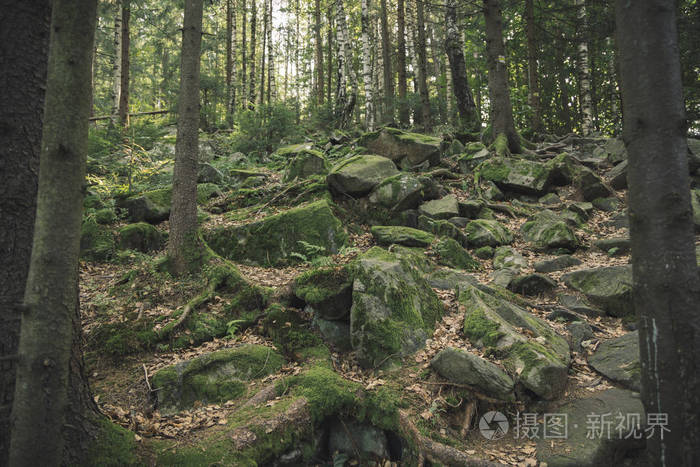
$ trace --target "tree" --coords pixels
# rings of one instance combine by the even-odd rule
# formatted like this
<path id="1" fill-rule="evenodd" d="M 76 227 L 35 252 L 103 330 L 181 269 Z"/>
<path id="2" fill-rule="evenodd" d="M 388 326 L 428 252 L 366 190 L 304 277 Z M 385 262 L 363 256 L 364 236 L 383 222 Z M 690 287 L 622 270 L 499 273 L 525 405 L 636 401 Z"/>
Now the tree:
<path id="1" fill-rule="evenodd" d="M 384 103 L 382 115 L 382 120 L 387 123 L 393 123 L 394 117 L 394 80 L 391 63 L 391 41 L 388 24 L 388 14 L 386 0 L 380 0 L 381 12 L 380 10 L 381 21 L 382 55 L 383 71 Z"/>
<path id="2" fill-rule="evenodd" d="M 233 9 L 233 0 L 226 0 L 226 73 L 225 77 L 226 93 L 226 120 L 229 127 L 233 126 L 233 115 L 235 111 L 235 88 L 233 84 L 235 80 L 235 52 L 233 48 L 236 40 L 236 18 Z"/>
<path id="3" fill-rule="evenodd" d="M 497 144 L 496 148 L 498 153 L 504 154 L 506 145 L 509 150 L 514 153 L 520 153 L 520 143 L 519 136 L 514 127 L 513 114 L 508 83 L 507 70 L 502 30 L 502 14 L 499 0 L 483 0 L 486 32 L 486 42 L 488 69 L 488 80 L 491 109 L 491 115 L 492 133 Z M 506 142 L 499 142 L 499 138 L 505 138 Z"/>
<path id="4" fill-rule="evenodd" d="M 543 131 L 541 116 L 539 83 L 537 57 L 538 54 L 535 34 L 536 30 L 536 26 L 534 16 L 534 0 L 525 0 L 526 35 L 527 39 L 528 69 L 528 103 L 531 108 L 531 118 L 530 125 L 533 132 L 538 133 Z"/>
<path id="5" fill-rule="evenodd" d="M 423 0 L 415 0 L 416 10 L 416 37 L 415 46 L 418 63 L 417 78 L 421 104 L 421 121 L 424 131 L 430 132 L 432 128 L 430 101 L 429 93 L 427 83 L 427 57 Z"/>
<path id="6" fill-rule="evenodd" d="M 170 235 L 168 245 L 168 254 L 174 274 L 182 274 L 196 267 L 200 246 L 200 240 L 197 234 L 197 210 L 196 199 L 197 189 L 198 139 L 200 95 L 200 59 L 202 28 L 203 0 L 186 0 L 182 41 L 180 91 L 178 102 L 178 119 L 170 221 Z"/>
<path id="7" fill-rule="evenodd" d="M 642 397 L 647 414 L 668 414 L 668 430 L 662 438 L 656 434 L 646 441 L 651 465 L 670 466 L 694 466 L 700 464 L 700 370 L 700 312 L 700 284 L 694 246 L 692 211 L 690 202 L 685 118 L 676 27 L 675 2 L 659 0 L 640 0 L 633 2 L 617 0 L 616 9 L 624 112 L 623 137 L 629 154 L 628 191 L 633 272 L 633 299 L 638 318 L 642 382 Z"/>
<path id="8" fill-rule="evenodd" d="M 591 92 L 591 75 L 589 59 L 587 35 L 588 33 L 587 17 L 585 4 L 585 0 L 574 0 L 577 10 L 578 25 L 580 26 L 578 37 L 577 71 L 579 76 L 580 102 L 582 117 L 582 132 L 584 136 L 589 135 L 593 129 L 593 112 Z"/>
<path id="9" fill-rule="evenodd" d="M 324 101 L 324 76 L 323 53 L 323 48 L 321 32 L 321 4 L 320 0 L 315 0 L 314 5 L 314 30 L 315 52 L 316 84 L 315 95 L 317 105 L 323 105 Z"/>
<path id="10" fill-rule="evenodd" d="M 343 0 L 335 0 L 336 6 L 337 37 L 338 47 L 338 58 L 337 62 L 338 72 L 338 80 L 336 104 L 336 117 L 339 129 L 345 128 L 351 121 L 357 95 L 357 81 L 353 65 L 351 62 L 351 54 L 349 42 L 349 36 Z M 352 90 L 348 96 L 347 89 L 348 83 Z"/>
<path id="11" fill-rule="evenodd" d="M 405 22 L 404 0 L 397 0 L 397 61 L 398 83 L 399 109 L 399 121 L 404 127 L 409 125 L 410 111 L 406 101 L 407 95 L 406 55 Z"/>
<path id="12" fill-rule="evenodd" d="M 461 129 L 471 132 L 479 132 L 480 128 L 480 121 L 469 86 L 466 69 L 466 65 L 462 46 L 463 41 L 457 27 L 456 16 L 456 0 L 448 0 L 446 5 L 445 14 L 446 36 L 445 45 L 450 65 L 453 87 L 453 91 L 456 99 Z"/>
<path id="13" fill-rule="evenodd" d="M 250 71 L 248 99 L 248 108 L 253 109 L 255 104 L 256 94 L 255 87 L 256 87 L 255 83 L 256 37 L 257 9 L 256 0 L 251 0 L 251 9 L 250 52 L 249 56 L 250 66 Z"/>
<path id="14" fill-rule="evenodd" d="M 371 131 L 374 129 L 374 118 L 375 114 L 373 81 L 372 76 L 369 31 L 370 24 L 369 16 L 370 4 L 369 0 L 362 0 L 361 5 L 361 21 L 362 43 L 363 81 L 365 93 L 365 123 L 368 130 Z"/>
<path id="15" fill-rule="evenodd" d="M 52 7 L 51 32 L 40 161 L 39 183 L 33 244 L 24 300 L 15 391 L 12 416 L 14 422 L 10 450 L 10 465 L 60 465 L 64 457 L 64 440 L 67 436 L 65 423 L 74 423 L 66 414 L 70 411 L 72 398 L 71 357 L 76 335 L 74 329 L 78 304 L 78 259 L 90 107 L 92 46 L 95 32 L 96 0 L 54 0 Z"/>
<path id="16" fill-rule="evenodd" d="M 121 61 L 120 72 L 120 90 L 119 94 L 118 111 L 119 121 L 121 125 L 127 125 L 129 102 L 130 78 L 130 30 L 131 0 L 121 0 L 121 42 L 120 40 L 121 51 L 119 55 Z"/>

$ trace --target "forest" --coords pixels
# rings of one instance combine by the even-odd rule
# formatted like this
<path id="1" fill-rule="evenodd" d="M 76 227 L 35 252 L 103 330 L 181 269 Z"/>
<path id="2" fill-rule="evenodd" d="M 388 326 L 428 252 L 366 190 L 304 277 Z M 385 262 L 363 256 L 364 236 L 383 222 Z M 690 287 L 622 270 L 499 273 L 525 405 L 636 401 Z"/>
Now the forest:
<path id="1" fill-rule="evenodd" d="M 0 401 L 0 466 L 334 466 L 419 467 L 700 466 L 700 6 L 696 0 L 121 0 L 0 0 Z"/>

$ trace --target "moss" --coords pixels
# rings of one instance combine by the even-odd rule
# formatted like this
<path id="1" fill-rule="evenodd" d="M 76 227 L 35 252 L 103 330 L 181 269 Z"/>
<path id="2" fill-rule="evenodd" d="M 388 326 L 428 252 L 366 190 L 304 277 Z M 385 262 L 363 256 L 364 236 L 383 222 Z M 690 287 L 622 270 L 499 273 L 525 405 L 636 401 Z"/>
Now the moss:
<path id="1" fill-rule="evenodd" d="M 497 159 L 492 159 L 481 164 L 475 169 L 475 173 L 481 178 L 495 182 L 499 182 L 507 179 L 511 169 L 503 160 Z"/>
<path id="2" fill-rule="evenodd" d="M 474 252 L 474 256 L 481 259 L 489 259 L 493 257 L 494 255 L 494 251 L 493 247 L 489 246 L 485 246 L 483 247 L 477 248 Z"/>
<path id="3" fill-rule="evenodd" d="M 460 244 L 451 238 L 441 240 L 435 245 L 434 249 L 437 253 L 439 258 L 438 263 L 444 265 L 469 271 L 474 271 L 480 269 L 480 263 L 473 258 L 471 256 Z"/>
<path id="4" fill-rule="evenodd" d="M 266 315 L 262 322 L 264 333 L 273 340 L 278 348 L 287 355 L 295 357 L 297 352 L 305 348 L 311 347 L 315 347 L 323 343 L 320 338 L 310 330 L 310 323 L 301 318 L 298 313 L 287 309 L 278 304 L 275 304 L 266 310 Z"/>
<path id="5" fill-rule="evenodd" d="M 90 445 L 87 453 L 85 466 L 115 466 L 139 465 L 138 459 L 136 454 L 137 448 L 134 434 L 128 430 L 113 423 L 104 417 L 100 417 L 97 425 L 99 430 L 95 439 Z"/>
<path id="6" fill-rule="evenodd" d="M 118 245 L 120 249 L 129 249 L 146 252 L 160 249 L 163 243 L 163 239 L 161 233 L 153 226 L 144 222 L 138 222 L 140 223 L 130 224 L 123 227 L 118 230 L 119 241 Z"/>
<path id="7" fill-rule="evenodd" d="M 474 343 L 481 341 L 485 347 L 492 347 L 506 334 L 500 330 L 500 324 L 487 318 L 483 310 L 477 308 L 466 314 L 463 329 L 466 336 Z"/>
<path id="8" fill-rule="evenodd" d="M 92 219 L 86 219 L 82 224 L 81 228 L 80 249 L 80 258 L 94 261 L 106 261 L 112 258 L 115 252 L 115 241 L 113 232 L 108 227 L 100 225 Z"/>
<path id="9" fill-rule="evenodd" d="M 520 379 L 525 379 L 529 374 L 532 369 L 544 364 L 551 362 L 558 362 L 562 364 L 568 364 L 554 353 L 539 343 L 532 341 L 517 341 L 505 351 L 509 356 L 505 366 L 510 366 L 509 371 L 515 371 L 511 368 L 516 364 L 516 360 L 522 364 L 523 368 L 520 374 Z"/>
<path id="10" fill-rule="evenodd" d="M 472 221 L 465 227 L 465 231 L 469 244 L 477 247 L 486 246 L 490 246 L 494 247 L 511 243 L 513 239 L 512 233 L 495 220 L 478 219 Z"/>
<path id="11" fill-rule="evenodd" d="M 104 208 L 96 211 L 95 214 L 95 220 L 98 224 L 107 225 L 116 222 L 117 218 L 116 214 L 112 208 Z"/>
<path id="12" fill-rule="evenodd" d="M 495 138 L 490 148 L 495 152 L 497 156 L 502 157 L 507 157 L 511 155 L 508 145 L 508 139 L 505 133 L 499 133 Z"/>
<path id="13" fill-rule="evenodd" d="M 352 281 L 345 267 L 331 267 L 323 268 L 313 269 L 304 273 L 296 278 L 294 289 L 297 296 L 309 305 L 313 306 L 337 295 L 351 286 Z"/>
<path id="14" fill-rule="evenodd" d="M 410 227 L 398 226 L 372 226 L 371 232 L 377 242 L 381 245 L 399 244 L 409 246 L 419 246 L 424 247 L 429 245 L 435 240 L 435 236 L 422 230 L 415 229 Z"/>

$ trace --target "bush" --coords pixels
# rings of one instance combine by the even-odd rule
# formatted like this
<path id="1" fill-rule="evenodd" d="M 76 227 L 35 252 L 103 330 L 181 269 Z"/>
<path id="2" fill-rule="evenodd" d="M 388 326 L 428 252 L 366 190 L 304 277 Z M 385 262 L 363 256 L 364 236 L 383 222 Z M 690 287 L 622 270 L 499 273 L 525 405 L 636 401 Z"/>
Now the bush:
<path id="1" fill-rule="evenodd" d="M 245 154 L 255 153 L 259 155 L 271 152 L 283 139 L 288 143 L 294 142 L 301 137 L 301 133 L 296 123 L 296 112 L 292 106 L 282 103 L 258 106 L 255 111 L 249 110 L 239 111 L 234 118 L 237 125 L 237 131 L 232 134 L 229 141 L 229 148 L 231 152 L 241 152 Z"/>

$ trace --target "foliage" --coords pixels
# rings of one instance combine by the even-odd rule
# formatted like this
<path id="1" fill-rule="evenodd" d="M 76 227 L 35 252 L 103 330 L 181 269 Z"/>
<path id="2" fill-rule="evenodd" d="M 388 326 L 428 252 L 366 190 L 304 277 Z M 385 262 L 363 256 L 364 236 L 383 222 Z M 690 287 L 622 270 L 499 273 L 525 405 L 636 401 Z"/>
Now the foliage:
<path id="1" fill-rule="evenodd" d="M 292 107 L 283 103 L 263 104 L 254 110 L 243 110 L 236 113 L 237 130 L 230 136 L 229 147 L 231 151 L 238 151 L 243 153 L 260 157 L 265 154 L 273 151 L 283 140 L 287 143 L 299 142 L 301 135 L 296 124 L 296 113 Z"/>

